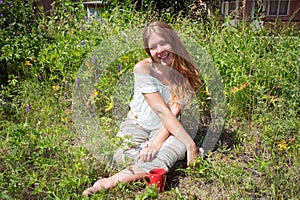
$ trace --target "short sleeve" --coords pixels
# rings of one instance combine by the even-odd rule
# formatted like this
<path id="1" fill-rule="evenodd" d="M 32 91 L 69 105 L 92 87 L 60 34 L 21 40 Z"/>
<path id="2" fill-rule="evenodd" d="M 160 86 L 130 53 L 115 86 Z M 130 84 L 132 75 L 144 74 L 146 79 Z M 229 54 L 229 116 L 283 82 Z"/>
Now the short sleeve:
<path id="1" fill-rule="evenodd" d="M 158 86 L 158 80 L 153 77 L 147 74 L 135 74 L 134 77 L 134 88 L 136 92 L 145 93 L 150 93 L 157 92 L 159 91 Z"/>

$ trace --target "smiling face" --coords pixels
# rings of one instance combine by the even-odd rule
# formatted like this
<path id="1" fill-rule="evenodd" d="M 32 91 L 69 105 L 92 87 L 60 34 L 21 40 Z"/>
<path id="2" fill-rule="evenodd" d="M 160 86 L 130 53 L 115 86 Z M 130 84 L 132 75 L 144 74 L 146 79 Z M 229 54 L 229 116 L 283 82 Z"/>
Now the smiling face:
<path id="1" fill-rule="evenodd" d="M 151 34 L 148 41 L 149 49 L 153 61 L 166 66 L 170 66 L 172 62 L 173 56 L 172 51 L 171 53 L 172 48 L 168 41 L 161 36 L 157 34 L 153 33 L 154 34 Z"/>

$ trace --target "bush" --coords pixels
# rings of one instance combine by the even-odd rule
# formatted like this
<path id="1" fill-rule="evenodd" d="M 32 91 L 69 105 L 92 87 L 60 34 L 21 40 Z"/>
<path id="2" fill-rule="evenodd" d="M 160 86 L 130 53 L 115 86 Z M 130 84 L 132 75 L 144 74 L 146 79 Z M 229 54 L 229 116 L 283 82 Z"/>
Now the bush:
<path id="1" fill-rule="evenodd" d="M 84 15 L 77 12 L 83 13 L 83 6 L 79 7 L 71 0 L 65 1 L 56 1 L 56 5 L 54 15 L 46 16 L 41 12 L 38 11 L 37 4 L 37 0 L 32 0 L 24 1 L 19 0 L 15 1 L 1 1 L 0 14 L 0 22 L 1 28 L 0 32 L 1 36 L 0 41 L 0 67 L 2 84 L 6 84 L 9 79 L 8 75 L 14 74 L 18 80 L 29 78 L 36 75 L 41 69 L 44 70 L 43 66 L 35 65 L 42 50 L 46 46 L 52 43 L 57 43 L 59 38 L 53 38 L 52 31 L 57 31 L 63 34 L 67 33 L 68 26 L 76 24 L 77 20 Z M 71 20 L 74 24 L 69 23 Z"/>
<path id="2" fill-rule="evenodd" d="M 130 7 L 137 11 L 148 12 L 149 18 L 154 16 L 159 19 L 170 23 L 175 22 L 179 19 L 188 18 L 195 22 L 206 22 L 208 13 L 203 4 L 201 4 L 199 0 L 186 1 L 184 0 L 175 0 L 177 1 L 171 0 L 160 1 L 146 0 L 129 0 L 125 1 L 113 0 L 110 3 L 111 7 L 120 6 L 126 8 Z"/>
<path id="3" fill-rule="evenodd" d="M 8 75 L 12 74 L 23 77 L 27 74 L 27 67 L 25 63 L 26 60 L 33 60 L 38 53 L 41 46 L 46 38 L 44 33 L 37 32 L 38 22 L 38 17 L 37 13 L 32 11 L 37 10 L 36 5 L 37 0 L 33 0 L 25 1 L 17 0 L 15 1 L 1 1 L 0 10 L 0 36 L 1 34 L 0 41 L 0 62 L 1 76 L 2 84 L 8 80 Z"/>

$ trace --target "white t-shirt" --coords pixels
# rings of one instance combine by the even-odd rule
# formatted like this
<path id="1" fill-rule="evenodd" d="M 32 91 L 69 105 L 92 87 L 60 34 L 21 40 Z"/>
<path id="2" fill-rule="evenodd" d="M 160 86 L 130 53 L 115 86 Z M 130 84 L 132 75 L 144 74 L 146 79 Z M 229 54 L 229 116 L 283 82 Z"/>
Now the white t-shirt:
<path id="1" fill-rule="evenodd" d="M 170 87 L 167 86 L 163 84 L 157 79 L 151 75 L 145 74 L 134 74 L 134 95 L 133 99 L 130 104 L 131 109 L 137 119 L 138 124 L 144 128 L 148 130 L 152 130 L 159 129 L 162 125 L 161 121 L 159 117 L 152 109 L 146 101 L 143 95 L 143 93 L 150 93 L 159 92 L 167 105 L 170 99 Z M 150 65 L 150 69 L 152 75 L 153 70 L 153 66 L 151 62 Z"/>

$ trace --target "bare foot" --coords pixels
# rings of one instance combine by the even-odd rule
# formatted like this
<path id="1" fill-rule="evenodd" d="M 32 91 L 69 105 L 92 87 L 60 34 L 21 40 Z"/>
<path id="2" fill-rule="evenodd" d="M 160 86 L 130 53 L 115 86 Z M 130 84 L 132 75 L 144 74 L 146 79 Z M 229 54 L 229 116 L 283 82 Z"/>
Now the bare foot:
<path id="1" fill-rule="evenodd" d="M 114 180 L 113 182 L 110 178 L 102 178 L 104 179 L 100 179 L 96 181 L 92 187 L 86 189 L 83 193 L 83 195 L 88 196 L 93 193 L 95 193 L 101 190 L 102 189 L 108 190 L 110 188 L 115 186 Z"/>

